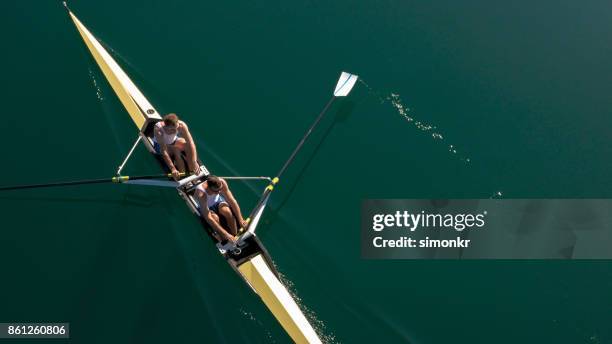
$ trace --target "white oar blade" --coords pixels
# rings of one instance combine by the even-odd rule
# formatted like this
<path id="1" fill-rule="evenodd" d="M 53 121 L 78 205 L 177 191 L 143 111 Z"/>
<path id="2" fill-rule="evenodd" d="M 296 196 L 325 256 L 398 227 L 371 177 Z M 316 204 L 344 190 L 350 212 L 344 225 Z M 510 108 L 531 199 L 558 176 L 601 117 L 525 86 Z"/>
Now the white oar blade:
<path id="1" fill-rule="evenodd" d="M 342 72 L 334 91 L 334 97 L 340 97 L 347 96 L 354 86 L 357 80 L 358 80 L 358 76 L 356 75 L 345 72 Z"/>

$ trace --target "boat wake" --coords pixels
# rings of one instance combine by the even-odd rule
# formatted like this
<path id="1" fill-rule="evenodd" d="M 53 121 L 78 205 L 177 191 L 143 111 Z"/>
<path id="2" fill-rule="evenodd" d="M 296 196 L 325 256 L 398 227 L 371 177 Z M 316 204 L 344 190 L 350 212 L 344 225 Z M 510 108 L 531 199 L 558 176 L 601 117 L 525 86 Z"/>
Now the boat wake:
<path id="1" fill-rule="evenodd" d="M 329 330 L 324 322 L 318 318 L 316 313 L 305 304 L 295 291 L 295 287 L 292 281 L 288 279 L 279 270 L 279 278 L 281 282 L 287 289 L 290 294 L 304 314 L 319 336 L 323 344 L 338 344 L 341 342 L 338 342 L 335 335 Z"/>
<path id="2" fill-rule="evenodd" d="M 265 333 L 268 341 L 268 343 L 277 343 L 276 339 L 273 336 L 271 332 L 267 330 L 266 326 L 260 321 L 256 318 L 254 314 L 242 308 L 239 309 L 239 310 L 241 314 L 246 320 L 254 323 L 259 329 L 260 330 Z"/>
<path id="3" fill-rule="evenodd" d="M 96 76 L 96 72 L 90 67 L 88 71 L 89 76 L 94 86 L 96 97 L 101 106 L 107 123 L 112 133 L 116 148 L 116 153 L 123 152 L 125 148 L 124 140 L 122 140 L 118 130 L 115 123 L 116 122 L 112 115 L 112 111 L 110 110 L 109 105 L 106 101 L 102 88 L 98 82 Z"/>
<path id="4" fill-rule="evenodd" d="M 493 193 L 494 194 L 489 197 L 491 199 L 502 199 L 503 197 L 503 192 L 501 191 L 497 191 Z"/>
<path id="5" fill-rule="evenodd" d="M 376 91 L 364 81 L 361 78 L 359 81 L 367 90 L 369 94 L 377 98 L 381 104 L 390 104 L 397 113 L 404 118 L 407 123 L 417 130 L 424 133 L 429 134 L 432 140 L 438 144 L 442 144 L 451 155 L 467 166 L 472 166 L 472 159 L 468 156 L 460 152 L 455 145 L 450 143 L 446 140 L 445 135 L 441 132 L 437 126 L 416 118 L 411 112 L 411 110 L 404 102 L 399 94 L 391 92 L 387 94 Z M 490 194 L 489 199 L 500 199 L 504 198 L 504 194 L 500 189 Z"/>
<path id="6" fill-rule="evenodd" d="M 89 75 L 93 83 L 94 88 L 96 91 L 96 96 L 99 101 L 104 101 L 104 99 L 102 91 L 95 77 L 95 75 L 92 69 L 90 67 L 89 69 Z"/>
<path id="7" fill-rule="evenodd" d="M 392 92 L 388 94 L 382 94 L 376 91 L 364 81 L 362 79 L 358 80 L 365 86 L 369 93 L 377 97 L 381 104 L 390 104 L 399 115 L 403 117 L 406 121 L 419 131 L 429 134 L 433 140 L 445 145 L 449 153 L 467 165 L 471 162 L 471 158 L 459 152 L 455 145 L 447 142 L 444 136 L 437 126 L 418 119 L 412 115 L 409 107 L 404 104 L 399 94 Z"/>

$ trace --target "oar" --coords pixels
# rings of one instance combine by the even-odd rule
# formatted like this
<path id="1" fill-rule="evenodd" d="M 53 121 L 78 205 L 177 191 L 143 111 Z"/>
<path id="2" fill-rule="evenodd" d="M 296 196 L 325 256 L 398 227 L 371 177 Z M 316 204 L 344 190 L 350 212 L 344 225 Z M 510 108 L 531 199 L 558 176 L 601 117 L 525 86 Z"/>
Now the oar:
<path id="1" fill-rule="evenodd" d="M 0 191 L 16 190 L 51 187 L 68 186 L 91 184 L 114 183 L 125 183 L 129 181 L 140 180 L 152 179 L 171 178 L 173 174 L 156 174 L 154 175 L 128 176 L 117 176 L 110 178 L 93 179 L 58 182 L 39 184 L 35 184 L 0 187 Z M 181 172 L 181 176 L 184 176 L 185 174 Z"/>
<path id="2" fill-rule="evenodd" d="M 263 180 L 272 181 L 272 179 L 271 177 L 263 176 L 221 176 L 223 177 L 218 177 L 228 180 Z"/>
<path id="3" fill-rule="evenodd" d="M 292 162 L 297 154 L 301 149 L 308 138 L 337 98 L 347 96 L 350 92 L 358 79 L 358 75 L 351 74 L 346 72 L 342 72 L 331 98 L 310 127 L 306 132 L 290 156 L 284 164 L 273 180 L 271 185 L 277 184 L 281 176 Z"/>
<path id="4" fill-rule="evenodd" d="M 308 138 L 337 98 L 347 96 L 350 92 L 358 79 L 358 75 L 351 74 L 346 72 L 342 72 L 334 90 L 333 94 L 331 98 L 317 117 L 313 123 L 303 136 L 294 150 L 276 175 L 270 182 L 256 205 L 246 220 L 248 223 L 252 219 L 266 202 L 268 195 L 273 191 L 274 187 L 279 181 L 282 175 L 293 161 L 298 153 L 301 149 Z M 242 235 L 238 242 L 244 241 L 247 237 L 248 232 L 244 235 Z"/>

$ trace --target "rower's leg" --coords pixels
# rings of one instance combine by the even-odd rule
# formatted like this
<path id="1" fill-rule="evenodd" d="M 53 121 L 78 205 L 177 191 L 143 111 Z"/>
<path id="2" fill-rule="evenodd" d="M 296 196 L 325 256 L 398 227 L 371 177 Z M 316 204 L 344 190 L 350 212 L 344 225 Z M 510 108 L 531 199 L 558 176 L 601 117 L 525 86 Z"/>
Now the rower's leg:
<path id="1" fill-rule="evenodd" d="M 223 235 L 220 231 L 219 227 L 226 231 L 228 230 L 222 225 L 220 217 L 213 211 L 205 209 L 203 211 L 201 207 L 206 207 L 206 202 L 205 193 L 202 189 L 198 188 L 195 193 L 195 197 L 196 197 L 200 206 L 200 215 L 208 224 L 213 230 L 213 234 L 217 240 L 221 241 L 225 240 Z"/>
<path id="2" fill-rule="evenodd" d="M 223 241 L 224 239 L 224 235 L 219 231 L 218 227 L 220 227 L 226 230 L 222 225 L 220 220 L 221 220 L 217 214 L 211 211 L 209 211 L 206 216 L 203 216 L 204 219 L 212 229 L 213 236 L 219 241 Z"/>
<path id="3" fill-rule="evenodd" d="M 182 138 L 178 138 L 175 144 L 178 147 L 184 152 L 185 152 L 187 164 L 190 171 L 195 172 L 199 171 L 199 167 L 195 161 L 193 149 L 192 151 L 191 146 L 186 144 L 186 140 Z"/>
<path id="4" fill-rule="evenodd" d="M 210 219 L 221 226 L 220 219 L 218 215 L 213 212 L 210 212 Z M 223 235 L 216 230 L 215 231 L 214 226 L 210 226 L 213 227 L 213 233 L 216 238 L 218 241 L 222 241 L 224 240 Z"/>
<path id="5" fill-rule="evenodd" d="M 210 215 L 213 221 L 217 222 L 216 223 L 220 224 L 220 219 L 218 215 L 216 213 L 212 212 L 211 211 Z"/>
<path id="6" fill-rule="evenodd" d="M 219 206 L 219 213 L 225 220 L 229 228 L 229 232 L 233 235 L 237 235 L 237 223 L 233 213 L 231 209 L 227 203 L 221 203 Z"/>
<path id="7" fill-rule="evenodd" d="M 170 146 L 171 154 L 175 165 L 179 171 L 183 173 L 186 172 L 185 168 L 185 164 L 183 159 L 181 155 L 181 150 L 176 147 L 173 145 L 174 146 Z"/>

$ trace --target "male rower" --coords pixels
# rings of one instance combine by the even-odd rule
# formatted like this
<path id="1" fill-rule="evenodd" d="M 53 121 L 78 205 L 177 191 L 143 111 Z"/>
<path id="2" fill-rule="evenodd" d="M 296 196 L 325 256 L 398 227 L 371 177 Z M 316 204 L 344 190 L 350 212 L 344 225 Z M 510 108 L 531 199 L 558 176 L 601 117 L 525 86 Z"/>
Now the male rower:
<path id="1" fill-rule="evenodd" d="M 183 159 L 184 152 L 190 173 L 199 173 L 199 167 L 196 148 L 192 136 L 186 123 L 180 120 L 176 114 L 171 113 L 164 116 L 162 121 L 156 123 L 154 127 L 154 148 L 157 153 L 161 155 L 166 164 L 170 170 L 172 175 L 175 180 L 179 179 L 180 173 L 185 173 L 185 162 Z"/>
<path id="2" fill-rule="evenodd" d="M 237 239 L 238 227 L 246 228 L 247 223 L 243 218 L 240 208 L 237 202 L 229 188 L 227 182 L 223 179 L 213 175 L 209 175 L 206 181 L 198 185 L 195 195 L 199 202 L 201 215 L 218 235 L 221 241 L 226 240 L 235 243 Z M 223 222 L 227 227 L 222 226 Z"/>

